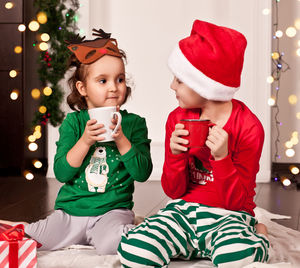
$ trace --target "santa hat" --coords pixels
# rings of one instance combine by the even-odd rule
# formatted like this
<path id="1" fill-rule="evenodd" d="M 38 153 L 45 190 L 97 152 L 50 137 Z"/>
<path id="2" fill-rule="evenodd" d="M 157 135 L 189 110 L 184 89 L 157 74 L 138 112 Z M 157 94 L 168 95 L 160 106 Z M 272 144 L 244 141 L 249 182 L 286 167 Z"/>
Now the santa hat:
<path id="1" fill-rule="evenodd" d="M 215 25 L 204 21 L 195 20 L 190 36 L 180 41 L 170 55 L 168 62 L 169 67 L 175 76 L 189 87 L 205 98 L 210 100 L 225 101 L 231 100 L 235 92 L 239 89 L 245 49 L 247 44 L 246 38 L 238 31 L 228 28 Z"/>

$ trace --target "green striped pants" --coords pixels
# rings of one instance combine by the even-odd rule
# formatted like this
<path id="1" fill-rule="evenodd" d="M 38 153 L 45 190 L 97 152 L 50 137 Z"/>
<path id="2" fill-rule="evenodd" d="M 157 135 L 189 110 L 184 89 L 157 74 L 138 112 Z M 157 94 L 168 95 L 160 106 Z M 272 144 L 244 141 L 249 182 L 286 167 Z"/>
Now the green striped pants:
<path id="1" fill-rule="evenodd" d="M 145 219 L 143 223 L 132 229 L 128 233 L 123 235 L 118 249 L 118 253 L 121 262 L 124 267 L 136 268 L 141 267 L 167 267 L 171 258 L 178 258 L 189 260 L 196 258 L 210 258 L 215 266 L 232 268 L 244 266 L 255 261 L 264 262 L 268 260 L 268 254 L 269 242 L 264 235 L 257 234 L 254 227 L 257 222 L 256 219 L 249 214 L 244 212 L 239 212 L 206 206 L 196 203 L 185 202 L 184 200 L 179 199 L 170 201 L 164 209 L 160 210 L 157 214 Z"/>

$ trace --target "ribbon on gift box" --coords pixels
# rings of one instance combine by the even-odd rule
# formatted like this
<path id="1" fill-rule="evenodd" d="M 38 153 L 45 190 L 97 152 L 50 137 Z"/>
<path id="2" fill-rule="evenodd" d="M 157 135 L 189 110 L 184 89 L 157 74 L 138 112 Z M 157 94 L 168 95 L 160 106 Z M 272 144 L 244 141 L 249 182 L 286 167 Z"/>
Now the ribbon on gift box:
<path id="1" fill-rule="evenodd" d="M 23 224 L 19 224 L 15 226 L 12 226 L 4 224 L 0 224 L 0 241 L 8 241 L 9 243 L 9 268 L 18 268 L 18 241 L 23 240 L 24 236 L 24 226 Z"/>

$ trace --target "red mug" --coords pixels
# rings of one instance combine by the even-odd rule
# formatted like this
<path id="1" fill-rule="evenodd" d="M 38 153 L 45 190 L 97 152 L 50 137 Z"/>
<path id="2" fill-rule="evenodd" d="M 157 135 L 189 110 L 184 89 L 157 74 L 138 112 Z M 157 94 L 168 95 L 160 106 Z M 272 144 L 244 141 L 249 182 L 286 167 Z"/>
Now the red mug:
<path id="1" fill-rule="evenodd" d="M 191 119 L 181 119 L 180 121 L 183 125 L 184 123 L 184 128 L 189 131 L 189 135 L 188 136 L 184 136 L 182 137 L 188 139 L 189 143 L 186 146 L 190 148 L 200 148 L 205 147 L 205 143 L 208 135 L 209 129 L 209 127 L 216 125 L 209 120 Z"/>

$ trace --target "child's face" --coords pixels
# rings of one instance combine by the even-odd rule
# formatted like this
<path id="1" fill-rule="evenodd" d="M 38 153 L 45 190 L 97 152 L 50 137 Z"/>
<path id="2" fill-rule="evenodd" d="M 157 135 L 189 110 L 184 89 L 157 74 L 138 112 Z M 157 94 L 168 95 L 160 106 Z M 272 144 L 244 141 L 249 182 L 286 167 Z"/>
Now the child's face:
<path id="1" fill-rule="evenodd" d="M 127 87 L 126 88 L 125 73 L 124 61 L 120 58 L 108 55 L 105 55 L 87 67 L 87 72 L 86 83 L 78 81 L 76 85 L 79 92 L 82 96 L 85 96 L 88 107 L 88 109 L 99 107 L 122 105 L 125 99 Z"/>
<path id="2" fill-rule="evenodd" d="M 189 87 L 178 79 L 175 76 L 170 86 L 175 92 L 176 93 L 176 97 L 178 101 L 180 107 L 186 109 L 199 108 L 203 107 L 203 106 L 207 100 L 206 99 L 202 97 Z"/>

